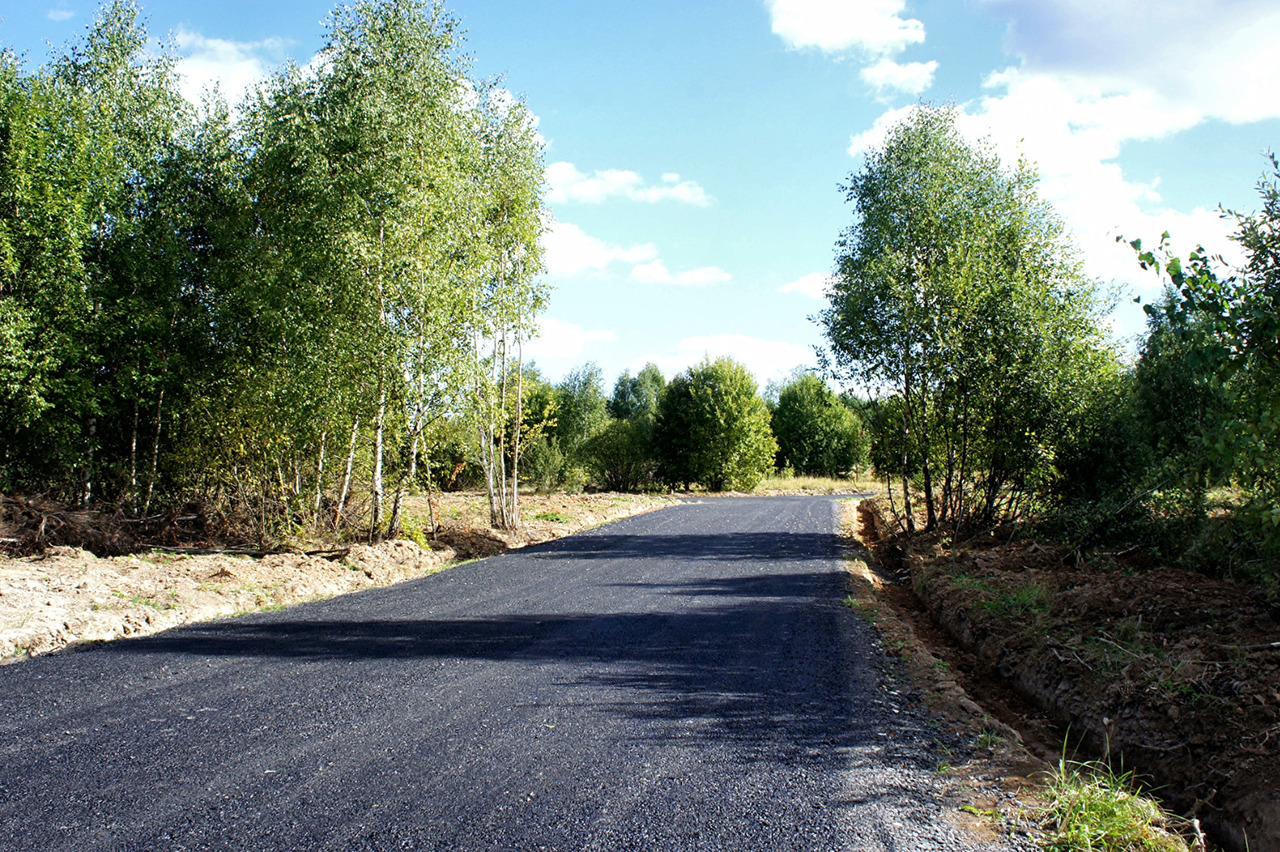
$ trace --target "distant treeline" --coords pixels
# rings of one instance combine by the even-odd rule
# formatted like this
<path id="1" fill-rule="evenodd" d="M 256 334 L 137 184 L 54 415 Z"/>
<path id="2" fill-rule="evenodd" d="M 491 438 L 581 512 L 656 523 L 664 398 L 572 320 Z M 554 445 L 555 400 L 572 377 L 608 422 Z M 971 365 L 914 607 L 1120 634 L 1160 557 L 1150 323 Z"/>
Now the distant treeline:
<path id="1" fill-rule="evenodd" d="M 592 362 L 577 368 L 556 384 L 545 382 L 535 369 L 525 371 L 522 431 L 525 449 L 521 463 L 523 482 L 542 491 L 591 488 L 624 491 L 700 487 L 712 490 L 751 490 L 776 469 L 786 475 L 846 477 L 867 469 L 870 440 L 859 411 L 862 404 L 854 398 L 837 396 L 817 374 L 797 370 L 786 382 L 769 386 L 762 396 L 749 370 L 730 358 L 719 358 L 694 365 L 667 382 L 656 365 L 648 364 L 634 376 L 628 370 L 616 378 L 611 393 L 606 393 L 603 376 Z M 438 454 L 464 466 L 468 446 L 464 435 Z"/>

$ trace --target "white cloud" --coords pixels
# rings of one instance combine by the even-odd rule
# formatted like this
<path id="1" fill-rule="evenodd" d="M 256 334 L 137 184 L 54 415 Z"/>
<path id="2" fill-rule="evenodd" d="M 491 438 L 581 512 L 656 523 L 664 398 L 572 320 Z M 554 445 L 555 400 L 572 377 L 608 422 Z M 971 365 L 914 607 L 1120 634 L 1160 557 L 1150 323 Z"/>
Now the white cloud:
<path id="1" fill-rule="evenodd" d="M 858 157 L 869 151 L 882 147 L 886 140 L 890 129 L 908 118 L 918 108 L 915 104 L 887 110 L 878 117 L 871 127 L 861 133 L 852 135 L 848 152 L 851 157 Z"/>
<path id="2" fill-rule="evenodd" d="M 1051 202 L 1073 232 L 1085 259 L 1087 271 L 1098 278 L 1135 283 L 1150 296 L 1159 285 L 1154 276 L 1141 273 L 1128 246 L 1116 243 L 1115 237 L 1157 239 L 1164 229 L 1171 232 L 1175 249 L 1184 254 L 1198 241 L 1225 255 L 1235 255 L 1226 225 L 1215 210 L 1203 207 L 1182 211 L 1171 209 L 1159 194 L 1158 180 L 1147 184 L 1127 177 L 1116 159 L 1127 141 L 1169 136 L 1197 124 L 1201 118 L 1189 106 L 1170 103 L 1143 89 L 1106 92 L 1078 77 L 1012 70 L 993 75 L 988 85 L 998 92 L 968 105 L 960 125 L 972 139 L 987 137 L 1005 163 L 1014 163 L 1020 154 L 1035 162 L 1041 176 L 1040 193 Z"/>
<path id="3" fill-rule="evenodd" d="M 875 56 L 898 54 L 908 46 L 925 41 L 925 27 L 920 21 L 902 17 L 906 0 L 766 0 L 771 15 L 772 31 L 793 48 L 815 47 L 827 53 L 837 53 L 852 50 Z"/>
<path id="4" fill-rule="evenodd" d="M 207 37 L 181 27 L 174 33 L 174 41 L 181 57 L 177 63 L 177 71 L 181 76 L 180 91 L 188 101 L 199 105 L 205 91 L 217 86 L 230 104 L 238 104 L 251 89 L 266 78 L 270 69 L 282 62 L 287 43 L 284 39 L 270 38 L 255 42 L 241 42 Z"/>
<path id="5" fill-rule="evenodd" d="M 547 272 L 554 276 L 574 276 L 589 272 L 603 272 L 611 263 L 639 264 L 657 260 L 657 248 L 650 243 L 627 247 L 613 245 L 587 234 L 576 225 L 562 222 L 553 222 L 544 233 L 544 243 Z"/>
<path id="6" fill-rule="evenodd" d="M 1209 120 L 1242 123 L 1280 118 L 1280 101 L 1258 94 L 1280 90 L 1280 52 L 1274 48 L 1280 33 L 1280 11 L 1271 0 L 1181 0 L 1161 6 L 1158 39 L 1152 36 L 1148 5 L 1137 0 L 984 0 L 1011 20 L 1007 47 L 1021 59 L 1021 65 L 992 74 L 985 83 L 991 93 L 966 109 L 969 134 L 989 136 L 1006 162 L 1020 151 L 1036 162 L 1042 175 L 1041 189 L 1075 231 L 1091 272 L 1105 279 L 1132 280 L 1148 292 L 1157 285 L 1156 279 L 1139 271 L 1127 246 L 1115 244 L 1116 235 L 1153 242 L 1165 229 L 1171 232 L 1175 250 L 1184 254 L 1198 241 L 1232 261 L 1239 260 L 1238 247 L 1228 239 L 1230 228 L 1214 209 L 1173 210 L 1161 199 L 1157 180 L 1149 184 L 1129 179 L 1116 161 L 1126 142 L 1169 138 Z"/>
<path id="7" fill-rule="evenodd" d="M 613 169 L 597 170 L 589 175 L 580 172 L 571 162 L 557 162 L 549 165 L 545 171 L 548 188 L 546 198 L 549 203 L 600 203 L 611 197 L 619 197 L 647 203 L 655 203 L 669 200 L 700 206 L 708 206 L 713 200 L 695 181 L 683 180 L 675 173 L 664 173 L 659 184 L 646 186 L 642 177 L 634 171 Z"/>
<path id="8" fill-rule="evenodd" d="M 1280 101 L 1264 95 L 1280 88 L 1280 51 L 1275 49 L 1280 32 L 1280 8 L 1271 0 L 1178 0 L 1160 5 L 1158 27 L 1153 25 L 1150 2 L 1136 0 L 984 0 L 1011 20 L 1007 45 L 1028 71 L 1089 80 L 1104 91 L 1122 93 L 1137 90 L 1160 94 L 1156 100 L 1179 109 L 1189 107 L 1204 115 L 1238 123 L 1280 116 Z"/>
<path id="9" fill-rule="evenodd" d="M 659 258 L 649 262 L 636 265 L 632 270 L 630 276 L 633 281 L 646 284 L 667 284 L 691 287 L 711 286 L 732 280 L 732 275 L 724 270 L 713 266 L 701 267 L 673 274 Z"/>
<path id="10" fill-rule="evenodd" d="M 652 242 L 629 246 L 615 245 L 587 234 L 579 227 L 569 223 L 552 221 L 544 232 L 544 243 L 547 272 L 552 276 L 570 277 L 593 273 L 604 273 L 613 264 L 631 265 L 629 280 L 642 284 L 671 285 L 690 287 L 708 286 L 727 282 L 732 279 L 731 274 L 717 267 L 708 266 L 672 273 L 659 257 L 657 248 Z"/>
<path id="11" fill-rule="evenodd" d="M 798 293 L 810 298 L 820 300 L 825 300 L 830 286 L 830 277 L 827 273 L 814 272 L 780 286 L 778 293 Z"/>
<path id="12" fill-rule="evenodd" d="M 853 55 L 866 64 L 858 74 L 881 101 L 897 94 L 918 95 L 931 87 L 938 67 L 938 61 L 898 63 L 893 58 L 912 45 L 925 42 L 925 27 L 921 21 L 903 17 L 906 0 L 765 0 L 770 12 L 773 32 L 778 35 L 792 48 L 815 47 L 828 54 Z"/>
<path id="13" fill-rule="evenodd" d="M 591 344 L 608 343 L 615 341 L 615 333 L 610 330 L 589 330 L 575 324 L 545 316 L 538 319 L 539 335 L 524 345 L 524 356 L 530 360 L 553 360 L 557 359 L 571 361 L 579 358 Z"/>
<path id="14" fill-rule="evenodd" d="M 912 95 L 918 95 L 931 87 L 938 65 L 937 61 L 900 63 L 886 57 L 874 65 L 864 68 L 860 73 L 861 79 L 877 91 L 882 96 L 891 92 L 899 92 Z"/>
<path id="15" fill-rule="evenodd" d="M 70 19 L 75 16 L 75 12 L 70 10 L 62 9 L 51 9 L 46 12 L 46 17 L 50 20 L 57 22 L 62 22 Z"/>
<path id="16" fill-rule="evenodd" d="M 993 72 L 984 83 L 988 93 L 961 108 L 960 127 L 972 140 L 987 138 L 1006 165 L 1023 155 L 1035 163 L 1041 176 L 1040 193 L 1053 204 L 1075 236 L 1089 275 L 1135 285 L 1137 294 L 1149 299 L 1157 293 L 1159 279 L 1140 270 L 1128 245 L 1115 243 L 1117 235 L 1151 244 L 1167 229 L 1175 251 L 1184 254 L 1198 242 L 1232 262 L 1239 259 L 1238 248 L 1228 239 L 1230 227 L 1213 208 L 1174 209 L 1161 197 L 1158 179 L 1146 183 L 1127 176 L 1119 162 L 1126 142 L 1167 139 L 1208 120 L 1242 123 L 1280 117 L 1280 101 L 1257 94 L 1280 90 L 1280 52 L 1273 48 L 1280 30 L 1280 8 L 1265 0 L 1182 0 L 1162 6 L 1159 38 L 1153 38 L 1147 5 L 1135 0 L 983 0 L 1012 20 L 1007 45 L 1020 64 Z M 849 152 L 853 157 L 883 144 L 888 130 L 915 107 L 888 110 L 869 128 L 851 137 Z"/>
<path id="17" fill-rule="evenodd" d="M 668 377 L 702 361 L 704 357 L 714 358 L 728 356 L 742 363 L 754 374 L 761 389 L 770 380 L 786 376 L 797 366 L 815 364 L 813 350 L 802 345 L 780 341 L 766 340 L 735 333 L 684 338 L 678 342 L 672 350 L 662 355 L 641 359 L 632 366 L 636 371 L 649 361 L 655 363 Z"/>

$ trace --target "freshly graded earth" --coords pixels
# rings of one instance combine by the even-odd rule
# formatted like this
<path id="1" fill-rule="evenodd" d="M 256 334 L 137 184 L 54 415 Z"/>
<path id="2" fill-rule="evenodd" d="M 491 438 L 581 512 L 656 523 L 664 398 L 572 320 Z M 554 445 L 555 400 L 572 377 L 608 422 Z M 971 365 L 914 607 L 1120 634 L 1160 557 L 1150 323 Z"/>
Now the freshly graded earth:
<path id="1" fill-rule="evenodd" d="M 687 503 L 385 588 L 113 642 L 82 653 L 44 655 L 0 669 L 0 815 L 9 848 L 21 850 L 152 849 L 469 849 L 945 850 L 1010 848 L 1006 840 L 970 836 L 951 818 L 957 809 L 938 770 L 960 749 L 897 681 L 874 630 L 845 604 L 848 583 L 833 497 L 721 499 Z"/>
<path id="2" fill-rule="evenodd" d="M 120 556 L 99 557 L 80 547 L 56 545 L 35 556 L 0 560 L 0 661 L 11 661 L 73 645 L 152 633 L 182 624 L 313 600 L 420 577 L 448 566 L 451 560 L 492 554 L 559 537 L 602 523 L 671 504 L 668 499 L 635 495 L 525 495 L 525 529 L 518 533 L 497 533 L 487 528 L 488 507 L 484 495 L 460 493 L 439 496 L 436 512 L 441 529 L 438 542 L 390 541 L 371 546 L 360 544 L 327 548 L 326 556 L 307 556 L 301 552 L 280 552 L 257 558 L 229 553 L 193 554 L 151 549 Z M 405 509 L 415 530 L 427 522 L 427 500 L 413 497 Z M 93 528 L 73 531 L 81 538 L 102 538 Z M 25 512 L 33 521 L 39 517 L 39 508 Z M 7 534 L 15 539 L 22 530 L 10 530 Z M 6 533 L 0 521 L 0 538 Z"/>

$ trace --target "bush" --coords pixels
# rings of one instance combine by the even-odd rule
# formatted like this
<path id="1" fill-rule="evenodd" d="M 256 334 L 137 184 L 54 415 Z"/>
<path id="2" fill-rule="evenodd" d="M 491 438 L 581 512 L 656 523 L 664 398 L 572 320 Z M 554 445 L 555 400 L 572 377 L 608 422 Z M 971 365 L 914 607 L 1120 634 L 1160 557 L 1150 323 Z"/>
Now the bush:
<path id="1" fill-rule="evenodd" d="M 714 361 L 706 360 L 676 377 L 664 390 L 659 403 L 654 435 L 654 444 L 662 478 L 671 485 L 699 483 L 712 490 L 753 490 L 772 468 L 777 448 L 769 423 L 769 412 L 749 371 L 738 362 L 723 357 Z"/>
<path id="2" fill-rule="evenodd" d="M 772 426 L 779 448 L 777 462 L 780 469 L 788 467 L 804 475 L 835 477 L 845 476 L 867 465 L 870 442 L 860 418 L 843 403 L 817 375 L 804 374 L 783 387 L 779 392 L 778 403 L 772 414 Z"/>
<path id="3" fill-rule="evenodd" d="M 584 446 L 584 455 L 592 481 L 606 490 L 619 491 L 636 491 L 652 480 L 653 465 L 649 455 L 649 438 L 643 424 L 630 420 L 613 420 L 602 430 L 588 440 Z"/>
<path id="4" fill-rule="evenodd" d="M 521 458 L 521 479 L 532 486 L 540 493 L 546 493 L 562 487 L 569 475 L 569 466 L 566 456 L 560 449 L 558 441 L 554 438 L 540 435 L 526 445 Z"/>

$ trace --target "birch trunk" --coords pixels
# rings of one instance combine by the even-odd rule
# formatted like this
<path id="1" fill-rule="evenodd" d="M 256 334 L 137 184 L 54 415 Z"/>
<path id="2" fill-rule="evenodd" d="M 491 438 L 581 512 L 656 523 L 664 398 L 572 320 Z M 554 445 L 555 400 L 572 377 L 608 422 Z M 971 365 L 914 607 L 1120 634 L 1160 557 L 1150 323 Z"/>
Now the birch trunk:
<path id="1" fill-rule="evenodd" d="M 149 512 L 149 508 L 153 497 L 155 484 L 158 474 L 158 454 L 162 431 L 164 392 L 164 388 L 161 388 L 158 399 L 156 413 L 156 429 L 153 442 L 150 474 L 148 481 L 147 490 L 142 513 L 145 517 Z"/>
<path id="2" fill-rule="evenodd" d="M 339 525 L 345 508 L 351 481 L 360 418 L 357 413 L 353 420 L 353 425 L 350 439 L 349 448 L 342 488 L 334 518 L 334 525 L 336 529 Z"/>

